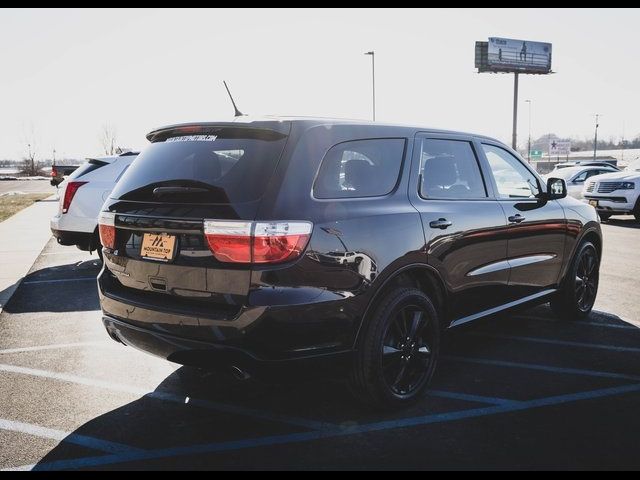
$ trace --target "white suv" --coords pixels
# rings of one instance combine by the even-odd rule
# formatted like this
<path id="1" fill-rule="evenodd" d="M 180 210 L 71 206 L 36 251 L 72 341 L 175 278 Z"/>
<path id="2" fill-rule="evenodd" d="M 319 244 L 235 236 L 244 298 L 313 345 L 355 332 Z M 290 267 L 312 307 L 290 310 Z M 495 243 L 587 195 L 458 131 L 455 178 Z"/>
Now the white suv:
<path id="1" fill-rule="evenodd" d="M 633 214 L 638 222 L 640 219 L 640 160 L 635 160 L 624 170 L 618 172 L 603 174 L 586 181 L 582 192 L 584 200 L 596 208 L 601 219 L 606 220 L 612 215 Z"/>
<path id="2" fill-rule="evenodd" d="M 53 235 L 61 245 L 75 245 L 81 250 L 93 251 L 97 249 L 98 255 L 102 258 L 101 247 L 97 230 L 97 218 L 104 202 L 117 182 L 139 153 L 129 152 L 118 155 L 89 159 L 61 183 L 59 193 L 60 199 L 58 212 L 51 220 L 50 224 Z"/>

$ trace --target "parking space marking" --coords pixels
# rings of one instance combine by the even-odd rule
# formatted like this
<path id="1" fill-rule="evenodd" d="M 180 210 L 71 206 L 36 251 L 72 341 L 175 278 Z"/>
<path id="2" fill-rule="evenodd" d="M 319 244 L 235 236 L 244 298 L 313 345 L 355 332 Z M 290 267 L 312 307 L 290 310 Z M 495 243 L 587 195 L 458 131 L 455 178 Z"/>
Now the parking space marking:
<path id="1" fill-rule="evenodd" d="M 271 412 L 263 412 L 234 405 L 220 403 L 207 400 L 188 397 L 188 405 L 229 413 L 247 416 L 272 422 L 285 423 L 314 430 L 322 430 L 336 427 L 336 425 L 326 422 L 321 422 L 304 418 L 293 417 Z M 178 403 L 185 403 L 186 396 L 157 391 L 145 395 L 149 398 Z"/>
<path id="2" fill-rule="evenodd" d="M 131 394 L 137 396 L 143 396 L 169 402 L 200 407 L 212 410 L 236 414 L 268 421 L 289 424 L 295 426 L 320 430 L 334 427 L 334 425 L 313 420 L 268 412 L 264 412 L 244 407 L 220 403 L 207 400 L 189 397 L 188 404 L 185 396 L 160 391 L 150 392 L 142 388 L 68 374 L 54 372 L 4 364 L 0 364 L 0 371 L 26 375 L 78 384 Z"/>
<path id="3" fill-rule="evenodd" d="M 573 325 L 588 326 L 608 328 L 631 330 L 640 331 L 640 327 L 631 322 L 617 318 L 615 319 L 626 323 L 624 324 L 607 323 L 602 321 L 578 321 L 564 322 L 555 318 L 528 315 L 526 316 L 514 316 L 513 320 L 531 320 L 552 323 L 567 323 Z"/>
<path id="4" fill-rule="evenodd" d="M 502 405 L 520 401 L 515 400 L 492 397 L 481 396 L 477 395 L 454 392 L 437 390 L 428 390 L 428 395 L 443 398 L 467 401 L 477 403 L 482 403 L 494 405 Z"/>
<path id="5" fill-rule="evenodd" d="M 18 432 L 39 437 L 73 444 L 109 453 L 123 453 L 135 451 L 142 452 L 142 449 L 114 442 L 104 440 L 93 437 L 41 426 L 33 424 L 9 420 L 0 418 L 0 430 Z"/>
<path id="6" fill-rule="evenodd" d="M 365 424 L 352 427 L 263 437 L 244 440 L 221 442 L 127 453 L 47 462 L 36 466 L 36 470 L 50 470 L 88 468 L 134 461 L 141 461 L 189 455 L 216 453 L 227 451 L 235 451 L 250 448 L 307 442 L 317 440 L 410 427 L 468 419 L 558 405 L 585 400 L 590 400 L 624 394 L 640 392 L 640 383 L 556 396 L 473 409 Z"/>
<path id="7" fill-rule="evenodd" d="M 551 366 L 546 365 L 523 363 L 477 358 L 457 356 L 442 356 L 443 360 L 462 362 L 482 365 L 535 370 L 561 374 L 588 376 L 614 379 L 634 381 L 640 381 L 640 376 L 599 371 Z"/>
<path id="8" fill-rule="evenodd" d="M 598 344 L 557 340 L 534 337 L 500 334 L 477 332 L 464 332 L 465 335 L 487 338 L 522 341 L 555 345 L 596 349 L 630 353 L 640 353 L 640 348 L 636 347 L 626 347 L 604 344 Z"/>
<path id="9" fill-rule="evenodd" d="M 91 281 L 97 281 L 97 277 L 78 277 L 76 278 L 61 279 L 39 280 L 31 280 L 23 281 L 21 285 L 30 285 L 38 284 L 57 283 L 72 282 Z"/>
<path id="10" fill-rule="evenodd" d="M 0 354 L 8 354 L 28 352 L 69 348 L 75 348 L 93 346 L 111 347 L 112 345 L 117 346 L 117 345 L 110 341 L 94 341 L 92 342 L 86 342 L 68 343 L 44 345 L 28 347 L 23 347 L 4 349 L 0 350 Z"/>

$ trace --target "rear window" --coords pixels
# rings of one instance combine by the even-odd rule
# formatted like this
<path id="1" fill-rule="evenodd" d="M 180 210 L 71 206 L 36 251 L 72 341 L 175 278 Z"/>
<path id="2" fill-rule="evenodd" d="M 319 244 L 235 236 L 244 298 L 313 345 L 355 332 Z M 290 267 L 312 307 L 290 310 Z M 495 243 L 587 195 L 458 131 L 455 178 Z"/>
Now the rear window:
<path id="1" fill-rule="evenodd" d="M 283 134 L 274 131 L 243 128 L 219 128 L 207 134 L 176 136 L 151 144 L 136 159 L 117 184 L 111 195 L 114 199 L 137 201 L 155 201 L 183 203 L 238 203 L 256 200 L 261 197 L 282 153 L 287 137 Z M 175 193 L 159 195 L 157 187 L 179 187 Z M 181 187 L 186 187 L 183 192 L 179 191 Z"/>
<path id="2" fill-rule="evenodd" d="M 334 146 L 328 151 L 323 160 L 313 189 L 315 198 L 328 199 L 380 196 L 390 193 L 397 183 L 404 154 L 405 144 L 405 139 L 368 139 L 345 142 Z"/>
<path id="3" fill-rule="evenodd" d="M 91 159 L 80 166 L 70 174 L 67 178 L 68 180 L 72 180 L 76 179 L 97 169 L 103 166 L 109 164 L 99 160 Z"/>

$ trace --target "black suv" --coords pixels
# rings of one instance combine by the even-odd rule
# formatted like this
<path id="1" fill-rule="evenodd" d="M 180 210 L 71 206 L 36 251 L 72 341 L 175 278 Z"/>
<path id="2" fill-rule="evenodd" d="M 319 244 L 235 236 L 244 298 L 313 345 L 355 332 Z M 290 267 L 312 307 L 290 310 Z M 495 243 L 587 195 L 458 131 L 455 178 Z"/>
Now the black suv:
<path id="1" fill-rule="evenodd" d="M 122 177 L 104 206 L 98 223 L 106 261 L 98 279 L 104 325 L 113 339 L 178 363 L 210 369 L 233 369 L 242 377 L 325 370 L 347 372 L 353 390 L 364 400 L 382 406 L 400 406 L 417 398 L 429 384 L 436 366 L 441 331 L 517 306 L 548 302 L 562 318 L 582 318 L 590 312 L 596 296 L 602 237 L 595 209 L 568 197 L 563 180 L 551 178 L 547 184 L 512 150 L 496 140 L 481 136 L 413 127 L 338 120 L 280 118 L 232 122 L 177 125 L 155 130 L 146 136 L 151 143 Z"/>

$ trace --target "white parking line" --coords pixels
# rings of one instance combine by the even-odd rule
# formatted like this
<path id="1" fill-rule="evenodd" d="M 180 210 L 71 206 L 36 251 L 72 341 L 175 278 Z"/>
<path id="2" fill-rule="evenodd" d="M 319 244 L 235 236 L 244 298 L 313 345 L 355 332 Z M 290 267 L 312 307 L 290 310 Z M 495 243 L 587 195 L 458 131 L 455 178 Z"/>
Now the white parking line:
<path id="1" fill-rule="evenodd" d="M 588 348 L 630 353 L 640 353 L 640 347 L 628 347 L 604 344 L 598 344 L 548 339 L 537 337 L 520 336 L 514 335 L 498 334 L 478 332 L 464 332 L 465 335 L 506 340 L 512 340 L 547 344 L 563 346 Z"/>
<path id="2" fill-rule="evenodd" d="M 116 346 L 118 345 L 111 341 L 96 341 L 92 342 L 67 343 L 44 345 L 28 347 L 23 347 L 4 349 L 0 350 L 0 354 L 7 354 L 38 351 L 71 348 L 77 348 L 93 346 L 107 347 Z"/>
<path id="3" fill-rule="evenodd" d="M 0 430 L 18 432 L 42 438 L 65 442 L 109 453 L 122 453 L 136 451 L 143 451 L 143 449 L 137 448 L 122 444 L 108 441 L 89 436 L 84 435 L 41 426 L 33 424 L 5 419 L 0 419 Z"/>
<path id="4" fill-rule="evenodd" d="M 0 371 L 26 375 L 78 384 L 131 394 L 137 396 L 144 396 L 189 406 L 195 406 L 212 410 L 236 414 L 273 422 L 287 423 L 295 426 L 319 430 L 336 426 L 328 423 L 261 411 L 239 406 L 224 404 L 207 400 L 189 397 L 188 404 L 185 396 L 160 391 L 150 392 L 142 388 L 68 374 L 4 364 L 0 364 Z"/>

